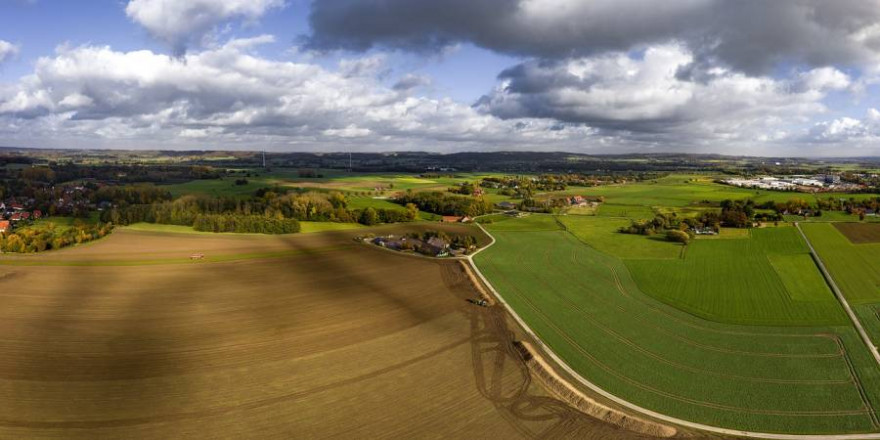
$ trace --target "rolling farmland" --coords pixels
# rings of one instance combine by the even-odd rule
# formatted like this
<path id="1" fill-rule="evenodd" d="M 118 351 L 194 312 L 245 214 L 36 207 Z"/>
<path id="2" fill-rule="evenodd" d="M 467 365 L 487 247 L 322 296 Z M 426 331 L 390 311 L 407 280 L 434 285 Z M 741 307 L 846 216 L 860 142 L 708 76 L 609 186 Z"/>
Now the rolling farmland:
<path id="1" fill-rule="evenodd" d="M 500 309 L 474 307 L 464 300 L 476 294 L 457 263 L 403 257 L 354 243 L 352 230 L 292 237 L 218 236 L 122 230 L 92 245 L 41 255 L 0 258 L 0 438 L 340 438 L 487 437 L 634 438 L 633 434 L 586 416 L 551 396 L 533 379 L 511 346 L 511 331 Z M 192 262 L 186 257 L 195 250 L 207 254 L 204 261 Z"/>
<path id="2" fill-rule="evenodd" d="M 801 224 L 802 228 L 850 304 L 856 314 L 875 344 L 880 340 L 880 257 L 880 243 L 872 242 L 861 244 L 855 244 L 846 237 L 855 237 L 858 242 L 873 235 L 872 224 L 865 224 L 849 226 L 848 224 Z"/>
<path id="3" fill-rule="evenodd" d="M 474 258 L 477 264 L 499 292 L 553 350 L 584 377 L 608 391 L 638 405 L 681 419 L 723 427 L 765 432 L 815 433 L 867 432 L 879 429 L 876 406 L 880 401 L 880 374 L 856 333 L 825 290 L 781 279 L 810 272 L 803 258 L 805 248 L 793 229 L 757 231 L 751 239 L 697 241 L 684 260 L 656 260 L 654 263 L 687 265 L 709 255 L 724 258 L 723 253 L 745 253 L 741 266 L 728 259 L 723 270 L 714 272 L 718 284 L 733 283 L 757 269 L 746 288 L 774 290 L 745 297 L 764 323 L 779 321 L 777 325 L 738 325 L 719 321 L 747 321 L 741 298 L 716 300 L 711 290 L 701 292 L 708 299 L 698 300 L 699 285 L 682 284 L 682 301 L 713 306 L 724 315 L 718 320 L 702 319 L 647 295 L 631 274 L 630 262 L 598 251 L 564 230 L 515 229 L 515 220 L 501 222 L 505 228 L 486 225 L 498 243 Z M 664 271 L 651 274 L 672 283 L 689 271 L 671 265 Z M 761 312 L 785 304 L 787 309 Z M 788 288 L 799 291 L 788 296 Z M 757 255 L 766 255 L 761 264 Z"/>
<path id="4" fill-rule="evenodd" d="M 808 254 L 808 250 L 794 227 L 751 230 L 751 238 L 722 240 L 695 240 L 688 248 L 683 259 L 668 260 L 626 259 L 626 265 L 642 291 L 659 299 L 703 318 L 736 324 L 779 325 L 844 325 L 848 322 L 841 308 Z"/>

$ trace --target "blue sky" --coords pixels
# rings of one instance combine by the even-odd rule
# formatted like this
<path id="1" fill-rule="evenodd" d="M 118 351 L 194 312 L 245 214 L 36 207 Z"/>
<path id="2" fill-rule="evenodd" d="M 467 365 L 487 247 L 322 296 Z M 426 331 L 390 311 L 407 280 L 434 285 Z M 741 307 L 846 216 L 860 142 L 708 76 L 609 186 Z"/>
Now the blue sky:
<path id="1" fill-rule="evenodd" d="M 880 154 L 880 87 L 880 6 L 855 0 L 783 2 L 741 1 L 736 8 L 717 0 L 672 0 L 659 7 L 646 0 L 438 0 L 426 3 L 403 0 L 97 0 L 82 2 L 52 0 L 0 0 L 0 137 L 8 145 L 83 148 L 208 148 L 332 151 L 434 150 L 561 150 L 594 153 L 677 151 L 761 155 L 855 156 Z"/>
<path id="2" fill-rule="evenodd" d="M 0 0 L 0 8 L 4 9 L 0 17 L 0 38 L 21 45 L 18 57 L 0 67 L 0 80 L 10 82 L 31 72 L 34 61 L 39 57 L 51 55 L 59 45 L 110 45 L 114 50 L 126 51 L 146 49 L 167 53 L 168 49 L 151 37 L 149 33 L 129 20 L 125 12 L 125 3 L 118 0 L 90 0 L 86 2 L 75 2 L 60 0 Z M 494 53 L 469 44 L 463 44 L 458 48 L 441 55 L 423 56 L 399 52 L 389 54 L 392 64 L 408 72 L 418 72 L 430 75 L 435 79 L 436 93 L 464 101 L 474 101 L 492 87 L 497 73 L 516 62 L 518 58 Z M 251 24 L 237 23 L 234 33 L 238 38 L 272 33 L 278 42 L 260 48 L 260 52 L 272 57 L 283 58 L 290 57 L 290 48 L 295 46 L 298 37 L 309 32 L 308 16 L 309 0 L 289 0 L 283 9 L 260 18 L 259 22 Z M 330 67 L 336 65 L 340 59 L 356 55 L 336 52 L 309 58 L 314 62 Z"/>

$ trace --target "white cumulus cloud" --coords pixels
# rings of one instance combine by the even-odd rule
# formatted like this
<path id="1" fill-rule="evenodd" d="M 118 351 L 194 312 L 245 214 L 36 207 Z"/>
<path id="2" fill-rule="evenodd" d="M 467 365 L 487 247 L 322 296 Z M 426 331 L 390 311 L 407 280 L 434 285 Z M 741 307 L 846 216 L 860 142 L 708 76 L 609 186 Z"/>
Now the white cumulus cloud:
<path id="1" fill-rule="evenodd" d="M 18 45 L 12 43 L 4 40 L 0 40 L 0 64 L 10 59 L 18 54 L 20 49 Z"/>
<path id="2" fill-rule="evenodd" d="M 252 46 L 272 39 L 260 37 L 252 39 L 231 41 L 219 47 L 186 54 L 176 58 L 146 50 L 123 52 L 104 46 L 60 47 L 56 55 L 37 59 L 33 73 L 8 86 L 0 88 L 0 136 L 11 139 L 45 140 L 48 135 L 56 143 L 123 146 L 200 146 L 199 142 L 209 138 L 212 146 L 289 148 L 301 145 L 310 147 L 354 143 L 366 149 L 435 149 L 481 148 L 495 145 L 517 148 L 547 139 L 580 141 L 588 131 L 579 129 L 551 130 L 556 122 L 536 120 L 524 125 L 483 114 L 467 105 L 448 99 L 433 99 L 400 92 L 384 85 L 380 76 L 369 76 L 369 68 L 353 76 L 350 64 L 344 64 L 335 71 L 314 64 L 272 60 L 250 53 Z"/>
<path id="3" fill-rule="evenodd" d="M 778 141 L 787 126 L 800 124 L 827 110 L 823 102 L 828 90 L 848 86 L 848 78 L 835 70 L 812 70 L 789 80 L 763 76 L 752 76 L 719 68 L 712 68 L 694 75 L 682 75 L 682 71 L 692 66 L 694 55 L 683 45 L 669 43 L 649 47 L 642 54 L 614 53 L 557 61 L 528 61 L 503 72 L 496 88 L 477 103 L 476 108 L 504 119 L 543 118 L 571 123 L 582 123 L 599 129 L 608 134 L 662 144 L 679 145 L 690 143 L 742 145 L 752 142 Z"/>
<path id="4" fill-rule="evenodd" d="M 198 42 L 218 25 L 234 19 L 255 20 L 261 17 L 270 9 L 284 7 L 284 0 L 130 0 L 125 10 L 128 17 L 148 30 L 152 35 L 172 46 L 176 53 L 181 54 L 192 42 Z"/>

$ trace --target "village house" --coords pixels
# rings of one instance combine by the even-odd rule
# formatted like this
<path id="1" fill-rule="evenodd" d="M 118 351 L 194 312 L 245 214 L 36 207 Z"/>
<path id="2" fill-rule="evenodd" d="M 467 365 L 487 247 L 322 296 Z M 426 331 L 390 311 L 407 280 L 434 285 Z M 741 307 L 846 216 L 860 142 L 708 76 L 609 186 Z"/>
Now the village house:
<path id="1" fill-rule="evenodd" d="M 569 198 L 569 204 L 573 206 L 585 206 L 587 205 L 587 201 L 583 196 L 577 195 Z"/>
<path id="2" fill-rule="evenodd" d="M 0 234 L 6 233 L 6 232 L 11 230 L 11 226 L 10 221 L 3 220 L 5 221 L 0 221 Z"/>
<path id="3" fill-rule="evenodd" d="M 431 237 L 424 245 L 429 249 L 430 253 L 438 257 L 448 256 L 449 253 L 448 249 L 450 245 L 438 237 Z"/>

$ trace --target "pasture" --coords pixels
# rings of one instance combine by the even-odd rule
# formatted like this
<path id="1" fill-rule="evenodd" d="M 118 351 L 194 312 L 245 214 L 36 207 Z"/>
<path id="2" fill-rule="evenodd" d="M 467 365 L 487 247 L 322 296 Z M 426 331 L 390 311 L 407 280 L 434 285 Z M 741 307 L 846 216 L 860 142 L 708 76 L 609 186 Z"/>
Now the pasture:
<path id="1" fill-rule="evenodd" d="M 123 229 L 94 245 L 35 256 L 3 257 L 0 269 L 0 438 L 126 438 L 149 439 L 190 438 L 402 438 L 426 437 L 517 438 L 552 437 L 630 439 L 630 433 L 586 416 L 549 395 L 532 377 L 512 348 L 512 331 L 499 308 L 477 308 L 464 300 L 477 294 L 457 263 L 408 258 L 355 243 L 353 230 L 295 236 L 212 236 Z M 205 261 L 188 261 L 191 252 L 205 253 Z M 401 232 L 423 225 L 384 228 Z M 18 266 L 14 261 L 37 263 L 39 267 Z"/>
<path id="2" fill-rule="evenodd" d="M 516 229 L 517 219 L 486 226 L 498 243 L 475 257 L 478 266 L 505 299 L 529 325 L 569 366 L 600 387 L 637 405 L 687 420 L 722 427 L 766 432 L 811 433 L 873 432 L 880 429 L 876 407 L 880 402 L 880 372 L 826 289 L 792 279 L 817 270 L 806 265 L 804 245 L 792 227 L 758 231 L 749 239 L 696 241 L 683 259 L 624 260 L 602 252 L 580 240 L 586 228 L 578 236 L 542 221 L 543 228 L 536 228 L 534 222 Z M 654 289 L 657 296 L 683 291 L 678 301 L 716 319 L 705 319 L 667 303 L 644 291 L 642 284 Z M 712 271 L 712 283 L 702 285 L 700 270 Z M 703 259 L 723 261 L 715 266 L 699 264 Z"/>
<path id="3" fill-rule="evenodd" d="M 623 234 L 617 232 L 619 228 L 631 225 L 631 220 L 610 218 L 590 217 L 560 216 L 559 220 L 569 232 L 594 248 L 604 253 L 622 258 L 641 258 L 678 259 L 683 250 L 682 245 L 668 242 L 662 237 L 647 237 L 639 235 Z"/>

